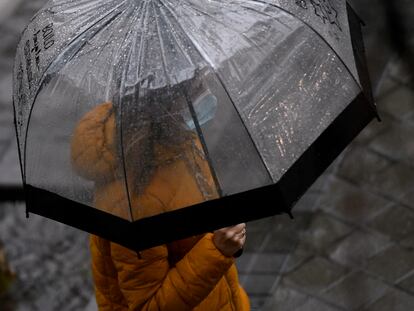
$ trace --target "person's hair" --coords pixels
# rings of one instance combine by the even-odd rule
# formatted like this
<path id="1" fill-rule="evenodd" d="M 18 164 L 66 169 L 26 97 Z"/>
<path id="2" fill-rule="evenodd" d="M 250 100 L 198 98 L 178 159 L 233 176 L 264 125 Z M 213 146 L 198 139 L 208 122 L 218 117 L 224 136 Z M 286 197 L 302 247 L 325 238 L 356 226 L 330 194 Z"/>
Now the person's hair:
<path id="1" fill-rule="evenodd" d="M 132 191 L 136 194 L 141 194 L 149 183 L 156 169 L 161 166 L 171 163 L 184 155 L 185 148 L 194 142 L 194 133 L 187 127 L 183 117 L 182 111 L 188 108 L 188 100 L 181 87 L 189 87 L 184 85 L 179 87 L 147 91 L 143 94 L 135 94 L 123 97 L 121 103 L 114 106 L 120 121 L 117 127 L 117 133 L 122 151 L 119 149 L 119 156 L 125 161 L 124 165 L 129 185 L 133 187 Z"/>

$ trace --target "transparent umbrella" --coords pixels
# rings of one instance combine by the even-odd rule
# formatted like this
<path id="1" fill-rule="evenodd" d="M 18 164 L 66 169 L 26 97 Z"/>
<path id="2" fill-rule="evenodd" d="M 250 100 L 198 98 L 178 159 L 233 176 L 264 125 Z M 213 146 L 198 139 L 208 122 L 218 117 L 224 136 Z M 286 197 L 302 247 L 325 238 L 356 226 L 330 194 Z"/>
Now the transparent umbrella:
<path id="1" fill-rule="evenodd" d="M 14 104 L 17 136 L 28 210 L 101 236 L 137 250 L 229 225 L 290 211 L 296 201 L 344 148 L 376 115 L 364 58 L 360 21 L 349 5 L 344 0 L 260 1 L 148 0 L 52 0 L 36 14 L 23 33 L 17 52 L 14 74 Z"/>

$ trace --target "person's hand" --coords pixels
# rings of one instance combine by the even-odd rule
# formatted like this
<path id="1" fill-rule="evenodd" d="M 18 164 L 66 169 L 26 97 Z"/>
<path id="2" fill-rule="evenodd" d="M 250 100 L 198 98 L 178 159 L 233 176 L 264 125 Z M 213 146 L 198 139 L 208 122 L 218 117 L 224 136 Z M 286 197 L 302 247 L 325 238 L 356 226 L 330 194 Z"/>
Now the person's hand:
<path id="1" fill-rule="evenodd" d="M 246 239 L 246 227 L 245 222 L 237 225 L 223 228 L 215 231 L 214 230 L 213 241 L 216 247 L 220 250 L 222 254 L 228 257 L 232 256 L 243 247 Z"/>

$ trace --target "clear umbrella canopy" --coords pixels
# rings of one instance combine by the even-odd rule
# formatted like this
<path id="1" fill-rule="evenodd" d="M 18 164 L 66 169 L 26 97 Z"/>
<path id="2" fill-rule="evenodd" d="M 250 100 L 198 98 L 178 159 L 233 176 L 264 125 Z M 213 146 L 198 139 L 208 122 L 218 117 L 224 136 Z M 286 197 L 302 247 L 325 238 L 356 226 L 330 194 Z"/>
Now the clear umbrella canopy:
<path id="1" fill-rule="evenodd" d="M 370 103 L 361 96 L 363 90 L 358 55 L 359 26 L 350 26 L 350 9 L 344 0 L 320 1 L 264 0 L 260 1 L 147 0 L 55 0 L 49 2 L 32 20 L 24 32 L 17 51 L 14 76 L 14 96 L 16 125 L 24 182 L 30 193 L 28 205 L 33 211 L 101 235 L 105 228 L 93 221 L 95 213 L 111 222 L 121 219 L 139 226 L 140 221 L 175 222 L 184 226 L 181 235 L 286 211 L 350 140 L 375 115 Z M 234 202 L 260 188 L 273 190 L 271 198 L 280 203 L 278 208 L 263 207 L 261 212 L 245 211 L 234 217 L 235 205 L 216 199 L 235 198 Z M 365 113 L 358 122 L 341 123 L 342 130 L 351 134 L 334 139 L 330 129 L 355 101 Z M 66 215 L 74 206 L 91 214 L 91 225 L 78 224 L 76 215 Z M 56 202 L 62 201 L 62 212 L 57 205 L 51 215 L 36 207 L 41 201 Z M 311 177 L 292 187 L 292 170 Z M 249 196 L 251 202 L 258 201 L 257 193 Z M 329 139 L 320 140 L 327 131 L 331 134 Z M 317 156 L 324 147 L 328 156 Z M 217 213 L 216 217 L 205 218 L 206 214 Z M 189 216 L 193 223 L 185 225 Z"/>

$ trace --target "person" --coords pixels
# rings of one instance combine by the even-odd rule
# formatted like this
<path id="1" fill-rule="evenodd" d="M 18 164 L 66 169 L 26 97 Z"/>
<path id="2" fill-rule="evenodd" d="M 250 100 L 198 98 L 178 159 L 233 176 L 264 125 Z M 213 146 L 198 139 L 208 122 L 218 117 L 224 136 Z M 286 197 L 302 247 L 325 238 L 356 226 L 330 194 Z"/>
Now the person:
<path id="1" fill-rule="evenodd" d="M 95 182 L 95 207 L 123 218 L 140 219 L 198 203 L 217 196 L 213 180 L 198 137 L 185 123 L 181 113 L 183 105 L 177 98 L 169 107 L 152 103 L 144 106 L 149 108 L 134 110 L 135 114 L 131 112 L 126 124 L 133 124 L 124 129 L 124 147 L 121 155 L 118 146 L 119 135 L 114 104 L 110 102 L 101 103 L 84 115 L 75 128 L 71 145 L 71 156 L 74 169 L 82 176 Z M 242 248 L 246 239 L 246 224 L 240 224 L 137 252 L 94 235 L 89 238 L 92 257 L 92 268 L 96 297 L 99 310 L 158 310 L 173 311 L 196 310 L 229 310 L 246 311 L 250 309 L 248 296 L 239 283 L 234 254 Z M 124 163 L 133 215 L 128 214 L 126 207 L 125 176 L 120 168 L 120 155 L 125 157 Z M 159 116 L 160 122 L 154 121 L 154 115 Z M 169 122 L 164 116 L 169 116 Z"/>

